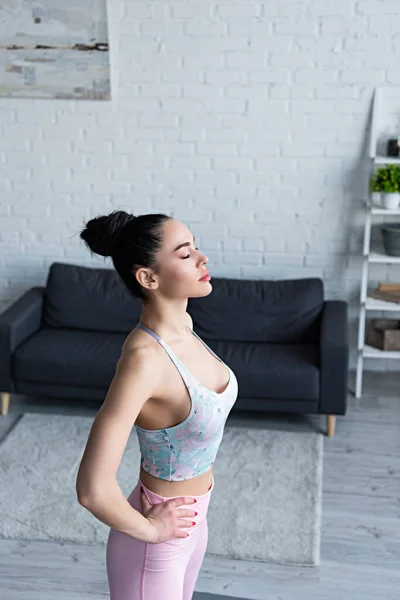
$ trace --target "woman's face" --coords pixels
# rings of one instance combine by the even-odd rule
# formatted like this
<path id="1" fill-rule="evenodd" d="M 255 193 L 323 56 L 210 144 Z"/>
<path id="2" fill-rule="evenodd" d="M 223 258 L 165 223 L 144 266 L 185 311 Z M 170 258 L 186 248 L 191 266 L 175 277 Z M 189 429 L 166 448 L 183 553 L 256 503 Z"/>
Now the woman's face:
<path id="1" fill-rule="evenodd" d="M 167 297 L 185 299 L 191 297 L 204 297 L 212 292 L 211 282 L 198 280 L 207 272 L 206 264 L 208 259 L 198 248 L 189 229 L 182 223 L 174 219 L 168 219 L 163 226 L 163 247 L 157 256 L 160 267 L 159 272 L 154 276 L 158 282 L 157 291 Z"/>

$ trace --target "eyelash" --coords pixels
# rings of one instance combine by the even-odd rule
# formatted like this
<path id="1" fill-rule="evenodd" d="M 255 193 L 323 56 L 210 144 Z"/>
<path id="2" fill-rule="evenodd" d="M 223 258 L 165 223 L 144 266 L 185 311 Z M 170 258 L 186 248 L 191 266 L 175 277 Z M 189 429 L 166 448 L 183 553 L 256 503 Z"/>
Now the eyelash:
<path id="1" fill-rule="evenodd" d="M 191 255 L 189 254 L 188 256 L 184 257 L 183 258 L 183 259 L 187 259 L 190 258 Z M 195 250 L 198 250 L 200 248 L 196 247 L 195 246 Z"/>

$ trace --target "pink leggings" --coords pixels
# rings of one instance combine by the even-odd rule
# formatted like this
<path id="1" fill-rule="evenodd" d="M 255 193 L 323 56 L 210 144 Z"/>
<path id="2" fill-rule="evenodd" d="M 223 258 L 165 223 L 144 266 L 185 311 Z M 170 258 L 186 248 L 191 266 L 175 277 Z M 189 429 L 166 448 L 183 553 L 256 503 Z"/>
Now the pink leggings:
<path id="1" fill-rule="evenodd" d="M 214 477 L 207 493 L 203 495 L 191 496 L 197 499 L 197 503 L 181 505 L 181 507 L 197 511 L 198 515 L 187 520 L 195 521 L 197 525 L 181 528 L 190 535 L 185 538 L 176 538 L 157 544 L 146 543 L 111 528 L 107 542 L 106 557 L 107 572 L 110 591 L 110 600 L 171 600 L 191 600 L 194 592 L 195 586 L 206 551 L 208 540 L 207 512 L 214 484 Z M 137 511 L 142 512 L 140 498 L 140 486 L 141 484 L 150 503 L 158 504 L 171 498 L 158 495 L 148 489 L 139 479 L 136 486 L 128 497 L 128 501 Z"/>

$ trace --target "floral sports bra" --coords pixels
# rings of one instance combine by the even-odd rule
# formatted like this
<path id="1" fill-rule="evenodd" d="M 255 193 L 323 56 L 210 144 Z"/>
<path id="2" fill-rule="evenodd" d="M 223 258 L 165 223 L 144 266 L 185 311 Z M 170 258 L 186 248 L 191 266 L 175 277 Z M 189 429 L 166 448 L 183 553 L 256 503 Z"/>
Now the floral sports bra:
<path id="1" fill-rule="evenodd" d="M 154 332 L 140 323 L 137 326 L 150 334 L 163 346 L 180 373 L 187 387 L 191 401 L 191 411 L 184 421 L 174 426 L 156 430 L 150 430 L 144 429 L 135 424 L 138 437 L 141 456 L 141 465 L 143 469 L 155 477 L 170 481 L 180 481 L 193 478 L 207 471 L 214 462 L 222 439 L 225 424 L 228 416 L 237 398 L 238 390 L 238 384 L 234 372 L 226 365 L 230 374 L 228 386 L 221 394 L 207 388 L 196 379 L 183 365 L 165 342 Z M 187 327 L 219 361 L 223 362 L 201 339 L 193 330 Z"/>

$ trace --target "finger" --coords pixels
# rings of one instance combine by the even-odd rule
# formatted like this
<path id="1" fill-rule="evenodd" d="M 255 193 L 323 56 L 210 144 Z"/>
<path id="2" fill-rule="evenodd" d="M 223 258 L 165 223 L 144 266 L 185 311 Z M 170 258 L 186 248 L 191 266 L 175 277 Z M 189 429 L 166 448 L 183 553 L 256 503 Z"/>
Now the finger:
<path id="1" fill-rule="evenodd" d="M 195 524 L 195 522 L 189 519 L 180 519 L 179 522 L 179 526 L 182 527 L 188 527 L 186 528 L 193 527 Z"/>
<path id="2" fill-rule="evenodd" d="M 182 530 L 178 530 L 177 535 L 176 533 L 175 537 L 182 538 L 187 538 L 189 534 L 189 533 Z"/>
<path id="3" fill-rule="evenodd" d="M 196 502 L 195 499 L 188 497 L 179 497 L 181 498 L 176 498 L 175 501 L 178 506 L 184 504 L 192 504 Z"/>
<path id="4" fill-rule="evenodd" d="M 198 515 L 198 512 L 190 509 L 186 509 L 182 508 L 177 511 L 177 516 L 180 518 L 189 518 L 194 517 Z"/>

